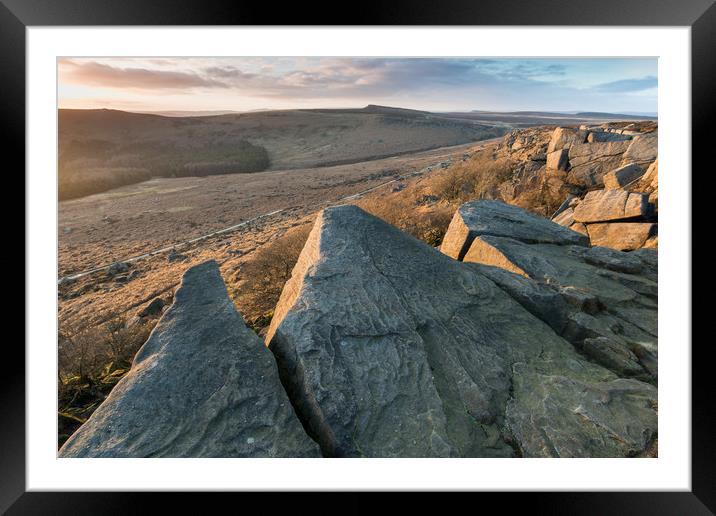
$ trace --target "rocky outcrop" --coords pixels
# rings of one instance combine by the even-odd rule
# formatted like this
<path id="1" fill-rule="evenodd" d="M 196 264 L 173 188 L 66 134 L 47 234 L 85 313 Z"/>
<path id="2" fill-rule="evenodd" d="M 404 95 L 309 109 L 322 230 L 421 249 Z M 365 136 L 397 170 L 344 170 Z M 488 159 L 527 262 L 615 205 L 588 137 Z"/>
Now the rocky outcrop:
<path id="1" fill-rule="evenodd" d="M 605 189 L 589 191 L 582 200 L 570 194 L 552 219 L 556 223 L 589 236 L 592 245 L 604 246 L 623 251 L 629 251 L 641 248 L 658 248 L 658 161 L 654 160 L 644 173 L 643 167 L 631 162 L 608 173 L 604 177 Z"/>
<path id="2" fill-rule="evenodd" d="M 644 173 L 644 169 L 635 163 L 629 163 L 610 172 L 604 176 L 604 183 L 605 189 L 617 189 L 622 188 L 635 181 L 641 177 Z"/>
<path id="3" fill-rule="evenodd" d="M 581 129 L 577 129 L 565 127 L 556 127 L 553 132 L 549 143 L 547 149 L 548 154 L 558 150 L 569 149 L 572 145 L 584 143 L 587 137 L 587 131 Z"/>
<path id="4" fill-rule="evenodd" d="M 306 435 L 280 383 L 275 360 L 255 334 L 247 328 L 229 298 L 215 262 L 211 261 L 191 268 L 185 274 L 171 306 L 136 356 L 129 373 L 120 381 L 101 405 L 59 451 L 61 457 L 320 457 L 318 446 Z"/>
<path id="5" fill-rule="evenodd" d="M 658 159 L 656 159 L 647 169 L 645 173 L 638 180 L 626 186 L 626 190 L 646 193 L 649 195 L 649 202 L 653 208 L 655 214 L 658 213 Z"/>
<path id="6" fill-rule="evenodd" d="M 281 379 L 306 429 L 320 445 L 324 455 L 344 457 L 580 457 L 629 456 L 643 452 L 656 433 L 656 388 L 631 374 L 631 357 L 616 336 L 605 343 L 600 327 L 592 332 L 573 322 L 574 314 L 584 314 L 611 331 L 622 325 L 621 334 L 647 333 L 621 317 L 590 315 L 574 307 L 575 302 L 601 311 L 601 298 L 591 291 L 564 294 L 556 285 L 513 274 L 492 266 L 456 261 L 352 205 L 325 209 L 319 216 L 277 305 L 266 340 L 278 361 Z M 549 269 L 548 260 L 540 259 L 542 247 L 582 256 L 590 253 L 583 236 L 498 203 L 484 202 L 460 210 L 451 226 L 453 244 L 444 246 L 457 256 L 477 239 L 511 241 L 535 250 L 535 260 Z M 600 295 L 625 302 L 638 294 L 609 277 L 623 275 L 646 291 L 653 286 L 646 279 L 613 270 L 620 267 L 644 267 L 639 260 L 626 265 L 618 257 L 594 255 L 610 264 L 597 279 Z M 568 332 L 588 351 L 579 351 L 561 335 Z M 574 258 L 583 267 L 576 275 L 585 274 L 586 259 Z M 615 286 L 611 293 L 601 292 L 608 280 Z M 562 271 L 566 290 L 571 271 Z M 521 269 L 532 272 L 533 266 L 523 261 Z"/>
<path id="7" fill-rule="evenodd" d="M 623 190 L 596 190 L 588 193 L 574 209 L 574 220 L 584 223 L 604 222 L 608 221 L 640 218 L 647 215 L 648 203 L 648 198 L 645 194 L 628 192 Z"/>
<path id="8" fill-rule="evenodd" d="M 559 149 L 547 154 L 546 162 L 546 166 L 547 170 L 564 170 L 566 171 L 569 165 L 569 154 L 567 149 Z"/>
<path id="9" fill-rule="evenodd" d="M 478 205 L 471 203 L 463 204 L 457 211 L 450 224 L 440 248 L 441 252 L 453 258 L 461 260 L 470 247 L 475 237 L 482 236 L 503 236 L 519 238 L 531 242 L 559 244 L 588 245 L 588 240 L 585 236 L 559 226 L 543 218 L 536 218 L 524 210 L 498 201 L 483 201 Z M 490 210 L 482 209 L 483 206 L 489 206 Z"/>
<path id="10" fill-rule="evenodd" d="M 615 122 L 592 126 L 523 129 L 509 133 L 495 151 L 494 157 L 509 160 L 513 165 L 513 177 L 497 188 L 506 202 L 525 206 L 533 204 L 538 192 L 548 191 L 551 196 L 564 196 L 569 193 L 583 195 L 587 191 L 603 187 L 606 175 L 620 167 L 632 164 L 646 170 L 656 157 L 658 138 L 656 121 L 640 121 L 631 123 Z M 621 182 L 619 188 L 626 184 Z"/>
<path id="11" fill-rule="evenodd" d="M 522 277 L 521 281 L 537 282 L 530 289 L 552 289 L 563 298 L 564 304 L 551 303 L 552 311 L 561 313 L 549 320 L 535 308 L 536 303 L 526 303 L 513 293 L 518 289 L 509 285 L 507 291 L 532 313 L 548 323 L 559 334 L 570 342 L 585 356 L 620 375 L 654 382 L 657 375 L 657 313 L 656 252 L 643 250 L 638 253 L 623 253 L 604 247 L 589 247 L 536 242 L 521 237 L 531 218 L 534 225 L 542 225 L 545 219 L 525 212 L 511 237 L 505 225 L 500 236 L 485 235 L 474 238 L 462 260 L 498 267 Z M 470 203 L 472 212 L 487 218 L 494 208 L 492 203 L 476 201 Z M 502 282 L 493 275 L 492 279 L 502 286 Z M 590 229 L 600 225 L 590 224 Z"/>
<path id="12" fill-rule="evenodd" d="M 591 143 L 612 142 L 617 141 L 626 141 L 631 140 L 631 136 L 620 133 L 616 133 L 603 131 L 592 131 L 588 134 L 586 142 Z"/>
<path id="13" fill-rule="evenodd" d="M 621 223 L 598 223 L 590 224 L 586 226 L 589 237 L 592 244 L 598 246 L 603 246 L 619 250 L 626 251 L 634 250 L 647 246 L 647 242 L 653 237 L 657 237 L 657 224 L 648 222 L 623 222 Z"/>
<path id="14" fill-rule="evenodd" d="M 634 137 L 623 156 L 622 164 L 635 163 L 641 165 L 647 165 L 653 162 L 658 157 L 658 132 L 654 131 L 647 134 L 639 134 Z"/>
<path id="15" fill-rule="evenodd" d="M 567 182 L 586 188 L 598 187 L 603 185 L 603 176 L 608 172 L 620 166 L 625 152 L 630 146 L 631 141 L 616 141 L 612 142 L 573 144 L 569 149 L 569 168 L 567 178 Z"/>

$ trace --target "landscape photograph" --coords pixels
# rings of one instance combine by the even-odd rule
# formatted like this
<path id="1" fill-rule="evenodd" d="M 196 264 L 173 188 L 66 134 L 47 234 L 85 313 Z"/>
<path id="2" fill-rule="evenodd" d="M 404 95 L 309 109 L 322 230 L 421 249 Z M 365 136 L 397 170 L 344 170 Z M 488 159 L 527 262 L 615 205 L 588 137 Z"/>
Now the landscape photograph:
<path id="1" fill-rule="evenodd" d="M 155 57 L 65 57 L 57 59 L 57 151 L 57 454 L 61 458 L 658 458 L 658 58 L 434 57 Z"/>

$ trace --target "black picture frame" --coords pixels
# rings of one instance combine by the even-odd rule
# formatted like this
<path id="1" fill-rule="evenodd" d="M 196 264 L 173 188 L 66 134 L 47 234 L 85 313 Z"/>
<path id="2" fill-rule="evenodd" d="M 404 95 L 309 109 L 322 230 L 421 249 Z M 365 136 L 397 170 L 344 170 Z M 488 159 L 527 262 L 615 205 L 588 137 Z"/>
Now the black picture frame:
<path id="1" fill-rule="evenodd" d="M 692 157 L 694 163 L 706 163 L 712 148 L 714 111 L 713 86 L 716 82 L 716 6 L 713 0 L 564 0 L 446 0 L 431 3 L 402 0 L 389 2 L 363 2 L 354 9 L 340 5 L 248 3 L 202 0 L 2 0 L 0 7 L 0 52 L 2 56 L 3 84 L 0 100 L 7 152 L 16 155 L 18 167 L 24 167 L 25 101 L 25 29 L 30 26 L 145 25 L 420 25 L 679 26 L 691 26 L 692 114 Z M 716 509 L 715 431 L 709 378 L 708 341 L 692 346 L 692 488 L 691 492 L 483 494 L 479 496 L 509 498 L 509 506 L 524 504 L 537 513 L 568 514 L 713 514 Z M 25 492 L 25 353 L 17 345 L 6 358 L 0 397 L 5 417 L 0 429 L 0 511 L 9 514 L 103 514 L 151 509 L 146 499 L 158 497 L 166 509 L 167 494 L 129 493 L 51 493 Z M 376 494 L 343 505 L 358 513 L 372 510 Z M 413 503 L 425 505 L 421 496 L 412 496 Z M 179 502 L 186 511 L 190 506 L 182 495 Z M 689 343 L 669 343 L 686 348 Z M 199 494 L 200 500 L 205 500 L 208 494 Z"/>

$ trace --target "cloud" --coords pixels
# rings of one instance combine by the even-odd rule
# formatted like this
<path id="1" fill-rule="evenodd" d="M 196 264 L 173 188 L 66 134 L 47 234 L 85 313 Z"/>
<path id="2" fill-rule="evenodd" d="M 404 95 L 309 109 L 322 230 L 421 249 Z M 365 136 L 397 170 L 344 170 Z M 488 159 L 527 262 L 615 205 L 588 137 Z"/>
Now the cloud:
<path id="1" fill-rule="evenodd" d="M 190 105 L 223 109 L 227 106 L 273 107 L 354 106 L 369 103 L 388 103 L 421 108 L 438 107 L 442 109 L 481 109 L 636 110 L 655 110 L 656 60 L 639 61 L 619 59 L 454 58 L 249 57 L 172 58 L 72 58 L 59 61 L 60 85 L 72 85 L 64 90 L 77 95 L 104 97 L 106 88 L 112 89 L 112 95 L 123 98 L 144 96 L 150 105 L 176 103 L 184 109 Z"/>
<path id="2" fill-rule="evenodd" d="M 651 89 L 656 88 L 658 83 L 656 76 L 648 76 L 643 78 L 631 79 L 626 79 L 609 82 L 596 85 L 594 89 L 601 92 L 610 93 L 625 93 Z"/>
<path id="3" fill-rule="evenodd" d="M 146 89 L 144 90 L 161 89 L 226 88 L 228 84 L 209 77 L 204 77 L 192 72 L 157 70 L 142 68 L 120 68 L 92 61 L 80 62 L 73 60 L 62 60 L 60 64 L 60 80 L 68 83 L 86 86 L 95 86 L 113 88 Z"/>
<path id="4" fill-rule="evenodd" d="M 474 60 L 475 65 L 484 73 L 504 80 L 511 81 L 525 82 L 535 80 L 553 80 L 559 77 L 565 76 L 567 72 L 566 66 L 562 64 L 543 62 L 536 60 L 531 60 L 527 61 L 514 59 L 503 60 L 487 59 Z"/>

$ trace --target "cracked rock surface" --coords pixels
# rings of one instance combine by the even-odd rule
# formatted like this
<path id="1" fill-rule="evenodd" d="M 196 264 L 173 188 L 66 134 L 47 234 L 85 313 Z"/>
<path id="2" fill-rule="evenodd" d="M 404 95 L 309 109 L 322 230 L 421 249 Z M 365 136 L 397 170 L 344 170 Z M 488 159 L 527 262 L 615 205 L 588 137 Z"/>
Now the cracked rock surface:
<path id="1" fill-rule="evenodd" d="M 353 206 L 337 206 L 321 212 L 277 305 L 266 340 L 278 361 L 281 379 L 301 421 L 327 457 L 616 457 L 640 454 L 648 447 L 657 433 L 656 387 L 634 378 L 625 378 L 590 358 L 557 333 L 572 328 L 570 301 L 554 287 L 489 266 L 459 262 Z M 584 243 L 582 236 L 545 220 L 546 224 L 537 224 L 529 235 L 542 235 L 556 247 L 581 247 L 563 242 Z M 502 232 L 514 224 L 529 231 L 530 217 L 500 208 L 492 220 Z M 595 356 L 611 349 L 595 335 L 589 335 Z M 584 293 L 583 305 L 589 305 L 589 293 Z M 610 257 L 599 256 L 595 260 L 610 261 Z"/>
<path id="2" fill-rule="evenodd" d="M 657 310 L 658 287 L 657 280 L 657 251 L 645 249 L 629 253 L 603 247 L 591 247 L 537 243 L 521 239 L 524 223 L 516 230 L 513 236 L 476 236 L 463 260 L 503 269 L 501 276 L 492 271 L 489 276 L 508 292 L 529 311 L 547 323 L 586 357 L 620 375 L 655 383 L 657 378 L 658 345 Z M 469 203 L 473 212 L 493 212 L 493 205 L 479 201 Z M 525 212 L 525 216 L 542 223 L 545 219 Z M 562 298 L 559 302 L 548 300 L 550 294 Z"/>
<path id="3" fill-rule="evenodd" d="M 185 274 L 171 306 L 136 356 L 130 372 L 120 381 L 90 418 L 61 448 L 59 457 L 320 457 L 319 447 L 305 433 L 280 383 L 275 360 L 255 334 L 247 328 L 228 296 L 216 262 L 210 261 L 191 268 Z"/>
<path id="4" fill-rule="evenodd" d="M 466 203 L 460 206 L 452 219 L 440 249 L 444 254 L 461 261 L 475 237 L 486 235 L 492 236 L 517 238 L 528 242 L 559 244 L 588 245 L 589 237 L 554 223 L 547 219 L 534 216 L 522 209 L 499 201 L 485 200 L 477 204 L 473 202 Z"/>

